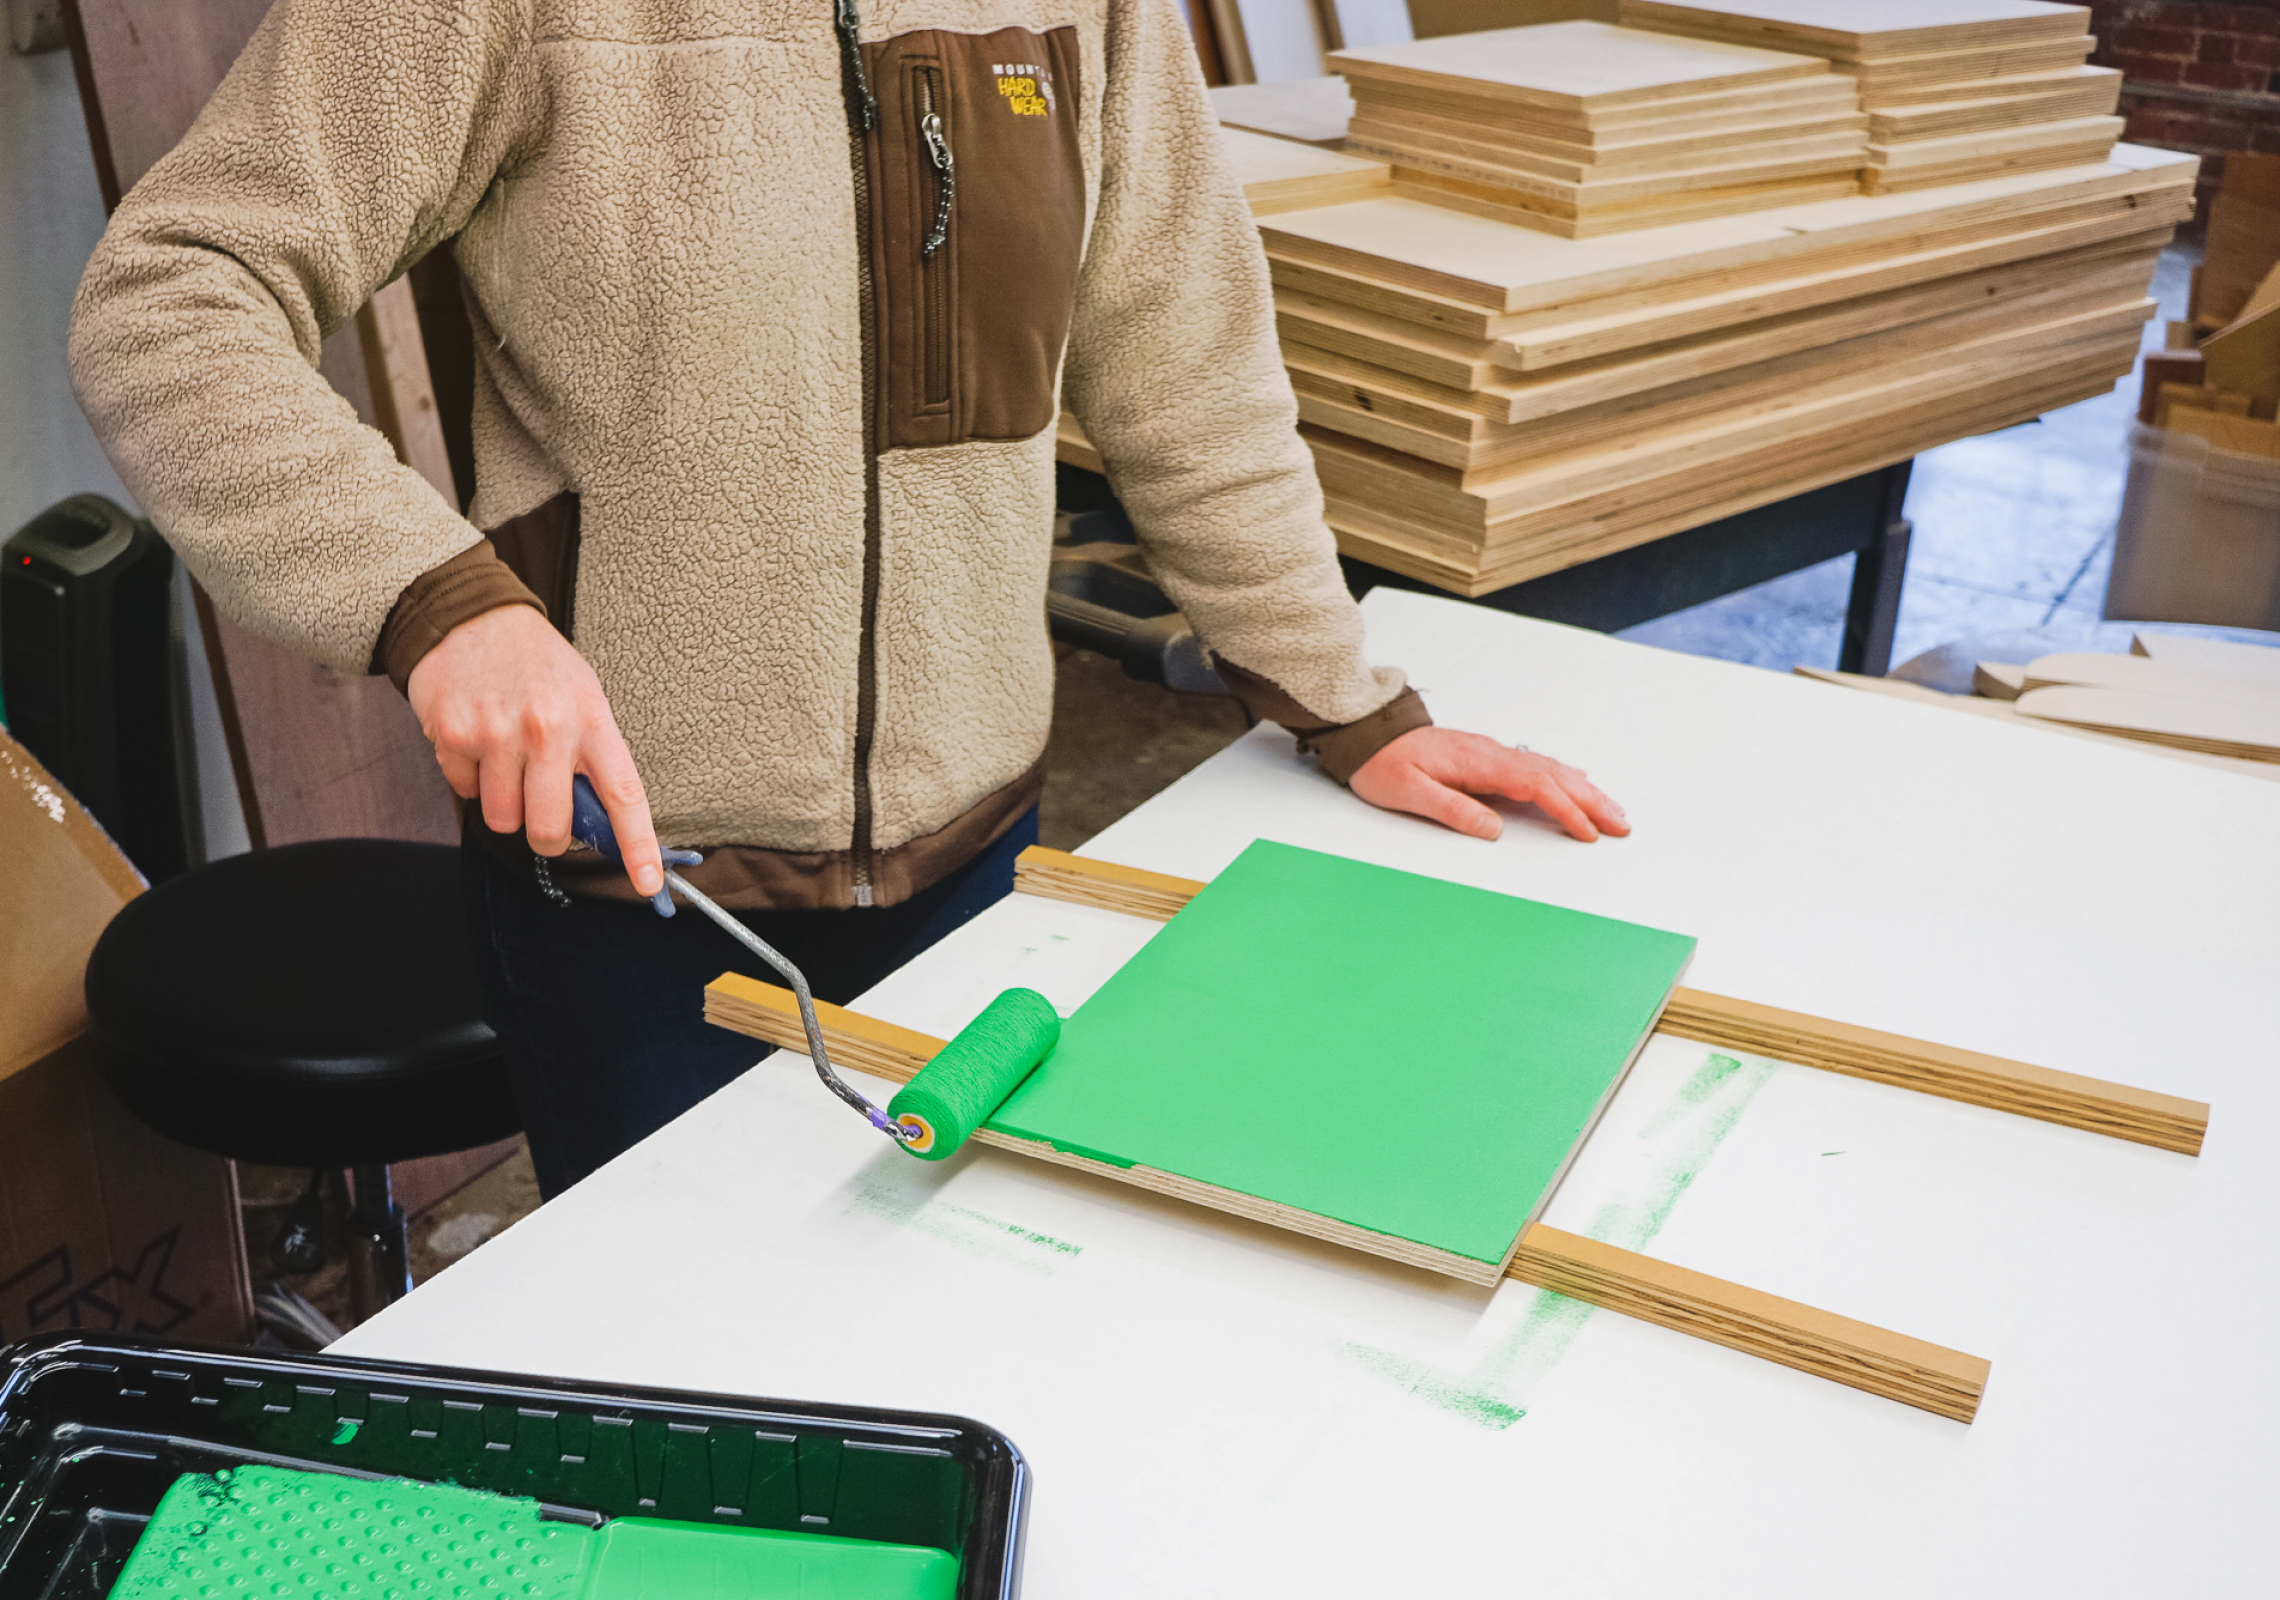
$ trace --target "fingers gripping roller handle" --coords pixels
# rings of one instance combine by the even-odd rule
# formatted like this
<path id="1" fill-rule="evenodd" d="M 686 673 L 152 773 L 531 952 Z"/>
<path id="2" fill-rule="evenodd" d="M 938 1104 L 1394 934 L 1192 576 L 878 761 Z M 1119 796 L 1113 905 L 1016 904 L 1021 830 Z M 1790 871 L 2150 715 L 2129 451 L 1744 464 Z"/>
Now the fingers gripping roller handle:
<path id="1" fill-rule="evenodd" d="M 677 866 L 698 864 L 702 858 L 694 851 L 666 850 L 665 885 L 651 901 L 662 917 L 674 915 L 673 896 L 676 892 L 780 975 L 794 993 L 813 1064 L 824 1085 L 874 1126 L 906 1146 L 921 1136 L 918 1127 L 902 1125 L 841 1079 L 830 1063 L 808 982 L 797 967 L 673 869 Z M 610 819 L 588 779 L 581 773 L 573 778 L 573 834 L 580 842 L 617 862 L 623 859 Z"/>

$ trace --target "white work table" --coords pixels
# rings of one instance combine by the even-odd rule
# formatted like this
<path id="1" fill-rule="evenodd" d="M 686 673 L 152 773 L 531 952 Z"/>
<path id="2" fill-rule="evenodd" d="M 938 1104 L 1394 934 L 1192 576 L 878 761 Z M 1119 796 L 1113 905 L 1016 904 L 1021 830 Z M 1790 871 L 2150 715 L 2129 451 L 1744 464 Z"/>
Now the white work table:
<path id="1" fill-rule="evenodd" d="M 1548 1223 L 1992 1360 L 1979 1420 L 1968 1426 L 1509 1281 L 1491 1293 L 1011 1155 L 975 1149 L 936 1165 L 899 1154 L 820 1088 L 804 1058 L 777 1056 L 349 1336 L 346 1353 L 683 1388 L 966 1413 L 1007 1431 L 1036 1470 L 1025 1592 L 1033 1600 L 1173 1596 L 2213 1596 L 2269 1592 L 2280 1392 L 2272 1227 L 2280 1215 L 2280 784 L 1381 589 L 1366 602 L 1373 656 L 1405 665 L 1442 722 L 1528 743 L 1585 767 L 1628 808 L 1636 836 L 1583 847 L 1517 810 L 1494 845 L 1372 812 L 1294 759 L 1286 736 L 1259 729 L 1096 839 L 1086 855 L 1206 879 L 1260 835 L 1697 935 L 1691 986 L 2212 1102 L 2199 1159 L 1795 1066 L 1717 1064 L 1709 1047 L 1657 1037 L 1550 1205 Z M 1004 986 L 1030 984 L 1070 1011 L 1157 925 L 1017 893 L 882 984 L 857 1009 L 947 1037 Z M 1462 1005 L 1458 993 L 1369 997 L 1379 1004 Z"/>

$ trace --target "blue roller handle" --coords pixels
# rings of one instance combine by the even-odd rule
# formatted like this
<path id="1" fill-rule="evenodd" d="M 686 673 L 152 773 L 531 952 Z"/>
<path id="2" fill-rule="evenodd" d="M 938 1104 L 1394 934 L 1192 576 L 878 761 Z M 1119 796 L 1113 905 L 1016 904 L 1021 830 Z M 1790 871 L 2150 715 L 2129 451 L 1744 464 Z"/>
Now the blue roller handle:
<path id="1" fill-rule="evenodd" d="M 582 774 L 574 774 L 572 788 L 573 813 L 572 834 L 581 843 L 622 864 L 623 856 L 609 815 L 588 778 Z M 650 901 L 661 916 L 673 917 L 676 908 L 669 888 L 661 888 Z M 668 864 L 693 865 L 702 859 L 694 852 L 666 850 L 662 852 Z"/>

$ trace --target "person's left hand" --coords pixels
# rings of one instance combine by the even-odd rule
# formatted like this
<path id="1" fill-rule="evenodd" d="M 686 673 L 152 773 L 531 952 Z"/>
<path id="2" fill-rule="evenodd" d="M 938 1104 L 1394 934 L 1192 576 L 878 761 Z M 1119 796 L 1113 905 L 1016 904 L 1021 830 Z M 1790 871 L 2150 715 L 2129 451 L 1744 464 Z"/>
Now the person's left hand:
<path id="1" fill-rule="evenodd" d="M 1462 833 L 1493 841 L 1502 833 L 1502 817 L 1473 796 L 1492 795 L 1538 806 L 1577 840 L 1591 843 L 1604 833 L 1620 837 L 1631 831 L 1622 809 L 1587 780 L 1584 772 L 1542 755 L 1520 751 L 1485 736 L 1437 727 L 1416 728 L 1390 741 L 1353 774 L 1349 786 L 1358 797 L 1383 809 L 1420 815 Z"/>

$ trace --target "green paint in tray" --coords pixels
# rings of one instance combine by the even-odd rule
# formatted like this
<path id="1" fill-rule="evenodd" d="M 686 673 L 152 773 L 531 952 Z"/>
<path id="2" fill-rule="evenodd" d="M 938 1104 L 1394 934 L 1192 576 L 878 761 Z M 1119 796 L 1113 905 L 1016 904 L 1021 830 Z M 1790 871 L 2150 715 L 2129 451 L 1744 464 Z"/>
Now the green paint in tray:
<path id="1" fill-rule="evenodd" d="M 1065 1023 L 1057 1048 L 987 1126 L 1121 1166 L 1147 1166 L 1486 1263 L 1500 1263 L 1543 1204 L 1628 1067 L 1693 952 L 1692 938 L 1263 840 L 1217 877 Z"/>
<path id="2" fill-rule="evenodd" d="M 181 1600 L 258 1595 L 310 1600 L 834 1600 L 953 1600 L 959 1562 L 942 1550 L 800 1533 L 624 1517 L 596 1529 L 544 1519 L 537 1503 L 443 1484 L 382 1480 L 254 1466 L 181 1477 L 168 1488 L 112 1591 L 115 1600 Z"/>

